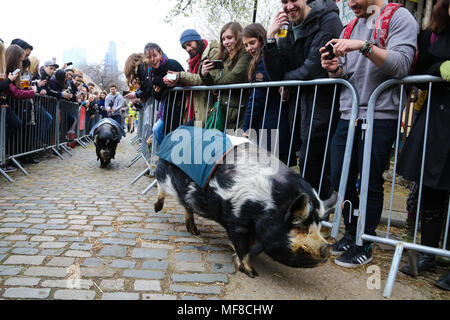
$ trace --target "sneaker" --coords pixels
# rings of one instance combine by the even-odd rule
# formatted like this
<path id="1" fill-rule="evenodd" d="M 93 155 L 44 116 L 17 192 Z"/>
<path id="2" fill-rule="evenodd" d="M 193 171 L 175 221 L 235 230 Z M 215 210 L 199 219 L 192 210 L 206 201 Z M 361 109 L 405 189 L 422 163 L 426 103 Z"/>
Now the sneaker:
<path id="1" fill-rule="evenodd" d="M 358 267 L 366 264 L 372 261 L 372 244 L 364 246 L 358 246 L 354 243 L 350 248 L 343 253 L 340 257 L 335 260 L 335 263 L 340 266 L 350 268 Z"/>
<path id="2" fill-rule="evenodd" d="M 1 166 L 1 169 L 6 173 L 17 171 L 18 170 L 14 167 L 10 165 L 5 165 L 7 166 Z"/>
<path id="3" fill-rule="evenodd" d="M 350 236 L 346 235 L 344 237 L 339 240 L 339 241 L 332 245 L 332 255 L 339 255 L 343 253 L 349 249 L 352 244 L 353 246 L 354 242 L 354 241 Z"/>

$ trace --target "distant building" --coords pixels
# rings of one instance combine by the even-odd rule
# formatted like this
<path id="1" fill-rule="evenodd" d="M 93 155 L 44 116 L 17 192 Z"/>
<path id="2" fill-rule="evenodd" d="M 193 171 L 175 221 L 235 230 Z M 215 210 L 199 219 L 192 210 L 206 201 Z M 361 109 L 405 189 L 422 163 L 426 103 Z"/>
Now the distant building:
<path id="1" fill-rule="evenodd" d="M 113 74 L 118 72 L 117 50 L 116 42 L 110 41 L 109 45 L 109 49 L 107 53 L 105 55 L 105 68 L 107 72 Z"/>
<path id="2" fill-rule="evenodd" d="M 87 63 L 86 54 L 86 49 L 77 48 L 73 48 L 69 50 L 65 50 L 63 54 L 63 63 L 72 62 L 74 67 L 76 68 Z"/>

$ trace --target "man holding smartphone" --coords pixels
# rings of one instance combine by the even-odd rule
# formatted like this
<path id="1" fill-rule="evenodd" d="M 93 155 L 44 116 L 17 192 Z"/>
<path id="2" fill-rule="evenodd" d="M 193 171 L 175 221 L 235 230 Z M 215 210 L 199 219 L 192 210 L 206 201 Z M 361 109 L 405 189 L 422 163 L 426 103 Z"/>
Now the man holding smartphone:
<path id="1" fill-rule="evenodd" d="M 164 79 L 164 83 L 168 86 L 173 87 L 177 85 L 186 86 L 197 86 L 202 85 L 202 80 L 200 76 L 202 61 L 207 60 L 205 59 L 213 60 L 217 58 L 218 50 L 218 42 L 214 40 L 209 42 L 201 37 L 195 30 L 189 29 L 183 32 L 180 38 L 180 45 L 186 50 L 189 55 L 189 71 L 185 72 L 173 73 L 169 72 Z M 189 96 L 185 99 L 186 103 L 187 115 L 185 120 L 190 122 L 194 117 L 196 121 L 201 121 L 202 126 L 204 126 L 206 114 L 206 107 L 208 95 L 206 91 L 194 91 L 192 97 Z"/>
<path id="2" fill-rule="evenodd" d="M 333 0 L 317 0 L 309 3 L 305 0 L 282 0 L 281 3 L 283 11 L 277 13 L 267 33 L 267 43 L 263 50 L 265 67 L 272 81 L 289 80 L 309 80 L 328 77 L 328 73 L 321 68 L 321 58 L 319 50 L 325 43 L 339 35 L 343 27 L 339 17 L 339 10 Z M 333 101 L 334 86 L 329 86 L 317 86 L 317 95 L 314 86 L 303 86 L 300 91 L 300 97 L 296 96 L 297 88 L 285 89 L 289 111 L 290 129 L 294 131 L 293 136 L 298 138 L 293 141 L 293 151 L 299 151 L 299 168 L 303 173 L 305 160 L 307 159 L 305 174 L 305 179 L 319 192 L 320 180 L 330 118 L 336 116 L 330 114 Z M 333 189 L 329 177 L 329 165 L 327 161 L 324 173 L 320 195 L 321 200 L 329 199 L 333 194 Z M 289 21 L 286 37 L 280 38 L 276 41 L 275 36 L 287 20 Z M 310 127 L 312 126 L 308 155 L 306 153 Z M 314 101 L 315 105 L 314 115 L 312 114 Z M 300 110 L 294 110 L 298 104 Z"/>
<path id="3" fill-rule="evenodd" d="M 408 75 L 414 58 L 417 36 L 418 25 L 411 13 L 405 8 L 398 7 L 391 11 L 397 4 L 385 4 L 384 0 L 354 0 L 347 2 L 358 19 L 351 21 L 340 37 L 327 41 L 320 50 L 322 67 L 333 78 L 344 78 L 354 86 L 359 95 L 358 123 L 349 123 L 352 106 L 352 97 L 349 89 L 343 87 L 340 98 L 340 117 L 331 145 L 331 178 L 335 188 L 338 188 L 344 155 L 348 129 L 349 125 L 356 125 L 350 169 L 345 198 L 351 201 L 353 208 L 359 208 L 359 197 L 355 186 L 362 167 L 364 147 L 364 130 L 368 101 L 373 91 L 386 80 L 394 78 L 402 78 Z M 375 108 L 375 119 L 373 125 L 373 138 L 368 197 L 367 202 L 367 215 L 364 233 L 375 236 L 382 215 L 384 194 L 384 182 L 383 173 L 396 136 L 399 99 L 397 88 L 393 87 L 384 91 L 377 101 Z M 350 207 L 345 205 L 343 212 L 345 225 L 345 235 L 333 247 L 333 255 L 340 255 L 334 262 L 342 267 L 357 267 L 372 262 L 372 244 L 363 240 L 363 246 L 357 246 L 355 242 L 357 227 L 357 218 L 349 221 Z M 384 25 L 387 19 L 382 12 L 392 12 L 387 25 L 389 31 L 387 38 L 375 37 L 371 16 L 374 11 L 372 6 L 377 6 Z M 333 43 L 333 53 L 337 56 L 330 60 L 325 47 Z"/>

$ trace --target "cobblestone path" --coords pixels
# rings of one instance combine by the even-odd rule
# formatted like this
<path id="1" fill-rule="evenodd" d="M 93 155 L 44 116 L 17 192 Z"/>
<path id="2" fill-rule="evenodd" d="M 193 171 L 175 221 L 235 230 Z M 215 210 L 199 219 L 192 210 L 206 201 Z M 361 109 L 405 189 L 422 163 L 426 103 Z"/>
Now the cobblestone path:
<path id="1" fill-rule="evenodd" d="M 240 272 L 236 272 L 231 260 L 232 253 L 224 229 L 213 222 L 196 216 L 196 222 L 201 234 L 198 238 L 186 232 L 183 209 L 168 197 L 165 202 L 164 212 L 155 214 L 153 206 L 156 196 L 156 188 L 143 197 L 140 193 L 153 181 L 146 175 L 133 185 L 128 184 L 146 167 L 142 159 L 130 168 L 125 167 L 136 155 L 135 147 L 130 144 L 131 137 L 127 136 L 118 146 L 117 158 L 107 170 L 99 168 L 93 144 L 85 150 L 79 147 L 73 150 L 73 158 L 64 153 L 65 161 L 51 155 L 42 156 L 40 164 L 25 166 L 30 174 L 27 178 L 19 170 L 11 175 L 16 183 L 9 183 L 0 176 L 0 299 L 140 299 L 144 300 L 163 299 L 192 300 L 197 299 L 299 300 L 322 299 L 383 299 L 382 292 L 393 254 L 375 246 L 374 261 L 363 268 L 348 269 L 337 266 L 332 259 L 322 266 L 311 269 L 294 269 L 278 264 L 263 254 L 255 258 L 254 265 L 260 276 L 252 280 Z M 393 299 L 450 299 L 449 294 L 434 287 L 434 282 L 446 269 L 440 268 L 438 272 L 414 278 L 398 273 Z M 374 289 L 367 285 L 370 274 L 369 266 L 380 269 L 381 285 Z"/>
<path id="2" fill-rule="evenodd" d="M 50 155 L 42 156 L 40 164 L 25 166 L 30 174 L 27 178 L 19 170 L 11 175 L 16 183 L 9 183 L 0 177 L 0 298 L 5 299 L 219 299 L 224 295 L 224 286 L 229 282 L 229 274 L 235 271 L 231 261 L 231 252 L 224 229 L 213 222 L 199 218 L 195 219 L 202 236 L 196 238 L 186 231 L 183 211 L 170 199 L 166 200 L 164 212 L 155 214 L 153 204 L 156 193 L 155 188 L 144 196 L 139 194 L 153 181 L 146 175 L 133 186 L 128 186 L 133 178 L 145 168 L 142 160 L 130 168 L 125 167 L 136 154 L 135 147 L 128 143 L 132 137 L 128 136 L 119 144 L 116 159 L 108 169 L 99 168 L 93 144 L 85 150 L 78 147 L 73 150 L 73 158 L 64 153 L 65 161 Z"/>

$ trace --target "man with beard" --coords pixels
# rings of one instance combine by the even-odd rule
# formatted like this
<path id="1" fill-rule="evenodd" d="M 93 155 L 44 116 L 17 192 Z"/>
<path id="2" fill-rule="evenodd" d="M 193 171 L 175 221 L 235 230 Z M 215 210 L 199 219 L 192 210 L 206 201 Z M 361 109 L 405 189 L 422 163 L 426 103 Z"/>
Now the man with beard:
<path id="1" fill-rule="evenodd" d="M 307 2 L 307 0 L 281 0 L 282 11 L 277 13 L 267 32 L 267 43 L 263 49 L 264 64 L 272 81 L 295 80 L 309 80 L 328 77 L 327 72 L 322 69 L 319 49 L 330 40 L 339 36 L 343 27 L 339 17 L 339 10 L 333 0 L 318 0 Z M 321 185 L 322 167 L 330 118 L 336 116 L 331 114 L 334 92 L 334 85 L 323 85 L 317 87 L 317 93 L 314 86 L 303 86 L 298 97 L 296 88 L 285 89 L 290 126 L 294 137 L 301 137 L 293 140 L 293 151 L 299 151 L 299 158 L 298 165 L 305 178 L 320 194 L 320 198 L 325 200 L 333 196 L 334 191 L 329 178 L 329 165 L 327 160 Z M 277 42 L 274 36 L 287 24 L 287 33 L 284 37 L 279 33 Z M 309 138 L 310 140 L 308 154 L 306 152 Z M 315 107 L 314 116 L 312 114 L 315 101 Z M 298 104 L 299 110 L 294 110 Z"/>
<path id="2" fill-rule="evenodd" d="M 171 80 L 166 76 L 164 79 L 164 83 L 168 86 L 173 87 L 178 84 L 184 86 L 198 86 L 203 84 L 202 80 L 200 76 L 202 62 L 206 59 L 215 60 L 218 53 L 218 42 L 214 40 L 208 42 L 207 40 L 201 38 L 201 37 L 194 29 L 187 29 L 182 34 L 180 38 L 180 45 L 189 53 L 189 61 L 188 59 L 189 68 L 188 72 L 182 72 L 176 73 L 176 80 Z M 206 114 L 206 107 L 208 95 L 207 91 L 196 91 L 191 98 L 189 91 L 185 98 L 187 111 L 185 120 L 189 121 L 195 118 L 195 121 L 201 121 L 203 127 L 204 126 Z"/>
<path id="3" fill-rule="evenodd" d="M 355 185 L 362 168 L 364 145 L 364 130 L 368 101 L 373 91 L 384 81 L 394 78 L 402 78 L 408 75 L 413 63 L 417 41 L 418 24 L 410 12 L 396 3 L 385 4 L 384 0 L 349 0 L 348 4 L 357 17 L 347 25 L 339 39 L 333 39 L 320 48 L 322 65 L 331 78 L 345 78 L 354 86 L 359 95 L 359 110 L 346 193 L 345 198 L 351 201 L 353 208 L 359 208 L 359 198 Z M 363 233 L 376 236 L 375 231 L 380 221 L 383 208 L 384 190 L 383 173 L 396 137 L 399 102 L 399 93 L 394 86 L 383 92 L 377 101 L 374 115 L 372 152 L 365 229 Z M 345 224 L 345 236 L 333 245 L 333 254 L 342 254 L 334 263 L 346 267 L 357 267 L 372 261 L 372 244 L 364 241 L 362 246 L 357 246 L 355 242 L 357 227 L 357 219 L 353 218 L 349 223 L 349 206 L 345 206 L 343 211 Z M 337 190 L 341 173 L 352 105 L 352 97 L 349 89 L 343 86 L 340 98 L 340 110 L 341 114 L 331 146 L 331 178 L 334 186 Z M 329 59 L 325 49 L 330 44 L 334 44 L 333 52 L 336 57 Z M 380 23 L 381 29 L 373 30 L 374 22 Z"/>

